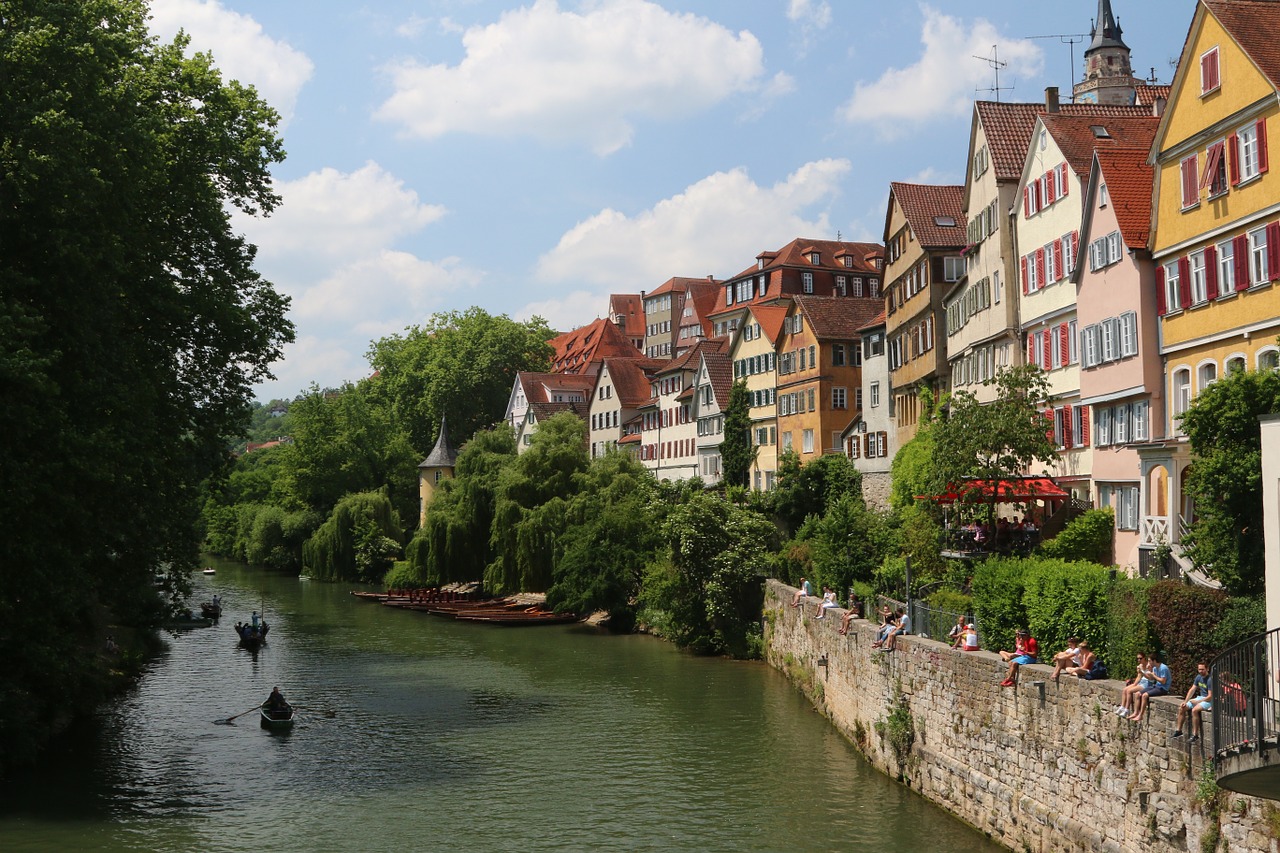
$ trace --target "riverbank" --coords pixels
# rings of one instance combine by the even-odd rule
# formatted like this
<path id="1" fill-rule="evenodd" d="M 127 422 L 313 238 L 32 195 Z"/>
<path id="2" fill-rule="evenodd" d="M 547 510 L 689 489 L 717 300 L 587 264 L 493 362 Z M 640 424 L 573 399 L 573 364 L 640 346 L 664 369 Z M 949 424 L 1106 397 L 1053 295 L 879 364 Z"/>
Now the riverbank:
<path id="1" fill-rule="evenodd" d="M 1014 851 L 1139 853 L 1214 850 L 1223 839 L 1228 850 L 1261 853 L 1274 851 L 1280 813 L 1269 801 L 1231 795 L 1203 782 L 1211 764 L 1208 747 L 1169 737 L 1177 713 L 1176 699 L 1155 699 L 1144 723 L 1124 722 L 1108 710 L 1119 700 L 1121 681 L 1051 680 L 1051 666 L 1024 666 L 1016 689 L 999 687 L 1006 666 L 991 652 L 960 653 L 939 642 L 913 636 L 900 638 L 896 652 L 872 652 L 876 625 L 855 619 L 847 636 L 837 635 L 842 610 L 829 611 L 827 619 L 814 619 L 815 598 L 805 607 L 790 607 L 794 589 L 770 579 L 765 600 L 767 662 L 787 675 L 874 766 Z"/>

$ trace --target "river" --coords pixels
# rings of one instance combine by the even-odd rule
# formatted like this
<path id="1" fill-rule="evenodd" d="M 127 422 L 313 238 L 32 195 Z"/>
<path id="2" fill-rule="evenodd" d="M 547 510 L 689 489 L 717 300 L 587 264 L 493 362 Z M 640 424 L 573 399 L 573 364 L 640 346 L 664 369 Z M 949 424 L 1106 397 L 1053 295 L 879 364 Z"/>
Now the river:
<path id="1" fill-rule="evenodd" d="M 315 583 L 226 562 L 211 561 L 218 574 L 196 578 L 196 602 L 220 592 L 227 613 L 219 626 L 168 636 L 168 650 L 150 664 L 136 688 L 101 711 L 96 728 L 6 788 L 0 801 L 0 848 L 6 851 L 463 850 L 774 851 L 778 850 L 935 851 L 993 852 L 1003 849 L 878 773 L 777 673 L 764 665 L 693 657 L 651 637 L 606 635 L 582 626 L 498 627 L 469 624 L 356 600 L 344 586 Z M 267 733 L 250 714 L 230 725 L 217 723 L 264 700 L 275 684 L 300 710 L 292 733 Z M 272 626 L 268 644 L 255 654 L 238 648 L 231 624 L 261 608 Z"/>

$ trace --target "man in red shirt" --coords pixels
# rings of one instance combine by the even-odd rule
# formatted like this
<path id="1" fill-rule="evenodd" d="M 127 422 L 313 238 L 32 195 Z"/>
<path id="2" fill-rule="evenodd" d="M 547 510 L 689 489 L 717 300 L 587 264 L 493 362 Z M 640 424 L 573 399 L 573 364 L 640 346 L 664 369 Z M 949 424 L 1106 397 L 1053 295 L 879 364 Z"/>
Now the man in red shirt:
<path id="1" fill-rule="evenodd" d="M 1037 663 L 1038 643 L 1025 628 L 1016 631 L 1015 650 L 1011 652 L 1003 650 L 999 652 L 1001 658 L 1009 663 L 1009 669 L 1005 680 L 1001 682 L 1001 686 L 1011 687 L 1016 684 L 1018 670 L 1022 664 Z"/>

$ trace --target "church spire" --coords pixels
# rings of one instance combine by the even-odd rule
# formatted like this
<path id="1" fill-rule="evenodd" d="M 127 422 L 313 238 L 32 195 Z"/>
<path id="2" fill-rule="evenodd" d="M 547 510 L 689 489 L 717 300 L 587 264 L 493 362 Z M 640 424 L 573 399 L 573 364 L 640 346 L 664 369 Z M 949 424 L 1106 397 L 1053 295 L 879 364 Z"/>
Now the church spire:
<path id="1" fill-rule="evenodd" d="M 1111 0 L 1098 0 L 1098 14 L 1091 31 L 1092 41 L 1084 53 L 1084 73 L 1082 78 L 1073 88 L 1075 102 L 1102 104 L 1135 104 L 1138 81 L 1132 74 L 1130 50 L 1123 40 L 1121 29 L 1112 9 Z"/>
<path id="2" fill-rule="evenodd" d="M 1110 0 L 1099 0 L 1098 15 L 1095 21 L 1092 32 L 1092 41 L 1086 52 L 1086 57 L 1089 53 L 1101 48 L 1116 47 L 1128 50 L 1122 39 L 1122 31 L 1112 11 Z"/>

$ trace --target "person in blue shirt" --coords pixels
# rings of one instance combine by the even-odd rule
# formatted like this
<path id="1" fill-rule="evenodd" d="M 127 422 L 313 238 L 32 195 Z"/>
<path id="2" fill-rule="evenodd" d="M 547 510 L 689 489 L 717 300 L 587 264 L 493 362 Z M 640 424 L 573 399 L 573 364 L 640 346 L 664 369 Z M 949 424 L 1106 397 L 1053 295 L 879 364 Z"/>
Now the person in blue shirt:
<path id="1" fill-rule="evenodd" d="M 1189 716 L 1191 725 L 1191 733 L 1190 742 L 1197 742 L 1201 737 L 1203 712 L 1212 708 L 1212 688 L 1208 664 L 1202 660 L 1197 667 L 1197 674 L 1183 701 L 1180 705 L 1175 728 L 1170 737 L 1182 738 L 1184 722 Z"/>
<path id="2" fill-rule="evenodd" d="M 1147 677 L 1149 685 L 1137 694 L 1134 713 L 1128 718 L 1134 721 L 1141 721 L 1146 712 L 1151 697 L 1167 695 L 1171 681 L 1171 673 L 1169 667 L 1158 659 L 1154 654 L 1149 653 Z"/>
<path id="3" fill-rule="evenodd" d="M 808 580 L 802 577 L 800 580 L 800 585 L 793 597 L 791 604 L 794 607 L 799 606 L 802 598 L 812 595 L 812 589 Z"/>

